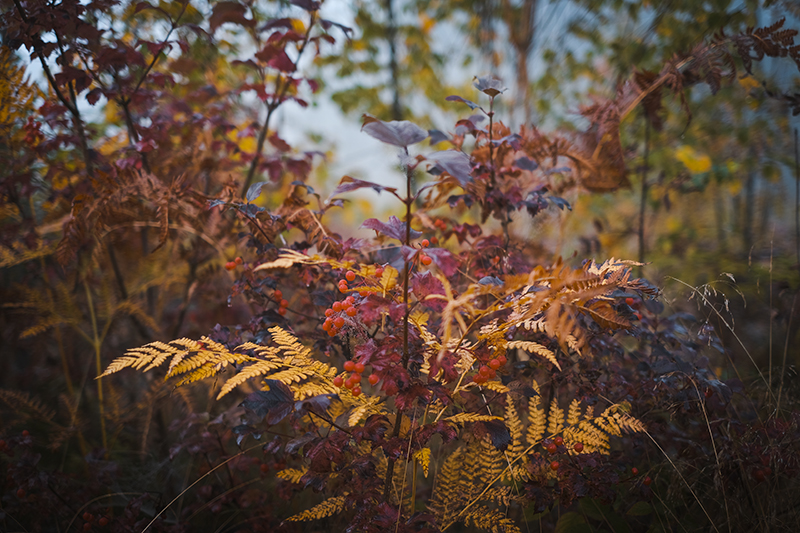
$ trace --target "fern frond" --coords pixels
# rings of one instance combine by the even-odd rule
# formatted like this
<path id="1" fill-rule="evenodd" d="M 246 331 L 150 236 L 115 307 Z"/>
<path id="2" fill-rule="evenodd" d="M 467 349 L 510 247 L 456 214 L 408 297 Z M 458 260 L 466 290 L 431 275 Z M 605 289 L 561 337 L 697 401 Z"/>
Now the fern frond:
<path id="1" fill-rule="evenodd" d="M 21 392 L 4 389 L 0 389 L 0 400 L 11 408 L 16 414 L 20 415 L 29 416 L 34 415 L 37 420 L 53 424 L 53 419 L 55 415 L 55 410 L 47 407 L 38 398 L 31 398 L 27 392 Z"/>
<path id="2" fill-rule="evenodd" d="M 472 422 L 502 420 L 502 416 L 486 415 L 476 413 L 462 412 L 444 419 L 444 421 L 458 424 Z"/>
<path id="3" fill-rule="evenodd" d="M 510 392 L 510 389 L 499 381 L 488 381 L 482 385 L 482 387 L 491 391 L 503 394 Z"/>
<path id="4" fill-rule="evenodd" d="M 287 521 L 306 521 L 319 519 L 335 515 L 339 513 L 344 509 L 345 498 L 344 495 L 330 498 L 311 508 L 287 519 Z"/>
<path id="5" fill-rule="evenodd" d="M 573 399 L 569 407 L 567 417 L 567 425 L 572 426 L 578 424 L 580 417 L 581 412 L 580 403 L 577 399 Z"/>
<path id="6" fill-rule="evenodd" d="M 510 341 L 506 347 L 511 349 L 518 348 L 527 352 L 532 353 L 544 358 L 555 365 L 560 371 L 561 368 L 553 352 L 540 344 L 528 341 Z"/>
<path id="7" fill-rule="evenodd" d="M 550 435 L 555 435 L 561 432 L 564 426 L 564 411 L 559 406 L 557 399 L 555 398 L 551 402 L 550 411 L 548 417 L 548 426 L 547 430 Z"/>
<path id="8" fill-rule="evenodd" d="M 431 456 L 431 452 L 430 448 L 426 447 L 417 451 L 413 454 L 413 458 L 420 464 L 423 470 L 424 475 L 427 479 L 429 472 L 430 460 Z"/>
<path id="9" fill-rule="evenodd" d="M 267 373 L 281 367 L 281 363 L 271 360 L 260 360 L 251 365 L 247 366 L 234 376 L 226 381 L 217 397 L 218 400 L 240 385 L 253 378 Z"/>
<path id="10" fill-rule="evenodd" d="M 512 437 L 512 443 L 506 451 L 508 458 L 513 461 L 515 458 L 522 454 L 525 448 L 523 443 L 524 433 L 524 428 L 514 404 L 513 400 L 509 397 L 507 400 L 505 415 L 505 421 Z"/>
<path id="11" fill-rule="evenodd" d="M 530 398 L 528 404 L 528 419 L 527 442 L 529 446 L 535 445 L 542 441 L 546 429 L 547 421 L 546 413 L 541 406 L 541 396 L 537 395 Z M 533 385 L 536 385 L 535 380 Z"/>
<path id="12" fill-rule="evenodd" d="M 309 470 L 304 467 L 300 469 L 290 468 L 286 468 L 278 472 L 277 472 L 276 476 L 280 479 L 294 483 L 300 483 L 300 479 Z"/>
<path id="13" fill-rule="evenodd" d="M 484 506 L 476 506 L 471 508 L 460 518 L 467 526 L 471 525 L 478 528 L 495 533 L 521 533 L 521 531 L 512 520 L 508 518 L 497 510 L 490 509 Z"/>

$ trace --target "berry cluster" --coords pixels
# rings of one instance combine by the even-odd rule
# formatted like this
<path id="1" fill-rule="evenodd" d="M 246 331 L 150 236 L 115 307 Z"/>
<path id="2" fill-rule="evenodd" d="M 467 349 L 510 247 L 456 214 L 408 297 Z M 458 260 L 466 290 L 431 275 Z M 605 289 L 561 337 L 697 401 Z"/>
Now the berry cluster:
<path id="1" fill-rule="evenodd" d="M 447 223 L 442 219 L 436 219 L 434 222 L 434 226 L 441 230 L 442 231 L 446 231 L 447 229 Z"/>
<path id="2" fill-rule="evenodd" d="M 230 271 L 234 270 L 237 266 L 243 265 L 243 261 L 241 257 L 237 257 L 232 261 L 226 262 L 225 267 L 226 270 Z"/>
<path id="3" fill-rule="evenodd" d="M 496 377 L 496 371 L 507 363 L 507 358 L 503 355 L 499 355 L 489 361 L 486 365 L 482 365 L 479 369 L 477 374 L 473 378 L 473 382 L 479 385 L 484 383 Z"/>
<path id="4" fill-rule="evenodd" d="M 332 337 L 339 333 L 344 326 L 346 321 L 345 316 L 351 317 L 355 317 L 358 311 L 355 305 L 355 297 L 351 295 L 347 297 L 342 301 L 337 301 L 333 303 L 331 307 L 325 310 L 325 314 L 326 318 L 323 324 L 323 329 Z M 341 281 L 340 283 L 340 291 L 341 289 Z"/>
<path id="5" fill-rule="evenodd" d="M 362 375 L 365 370 L 365 366 L 362 362 L 346 361 L 343 366 L 345 371 L 351 373 L 349 377 L 346 379 L 342 376 L 338 376 L 333 379 L 333 384 L 337 387 L 344 387 L 350 390 L 353 396 L 359 396 L 362 392 L 360 384 L 361 383 Z M 376 374 L 371 374 L 368 378 L 369 383 L 374 386 L 381 380 Z"/>
<path id="6" fill-rule="evenodd" d="M 283 295 L 281 289 L 276 289 L 273 294 L 273 297 L 276 302 L 278 302 L 279 306 L 277 313 L 282 316 L 286 314 L 289 303 L 286 299 L 283 299 Z"/>
<path id="7" fill-rule="evenodd" d="M 84 521 L 83 530 L 86 531 L 90 531 L 92 528 L 92 524 L 96 522 L 97 525 L 101 527 L 108 526 L 109 520 L 107 516 L 101 516 L 98 518 L 94 515 L 88 511 L 83 513 L 82 517 Z"/>

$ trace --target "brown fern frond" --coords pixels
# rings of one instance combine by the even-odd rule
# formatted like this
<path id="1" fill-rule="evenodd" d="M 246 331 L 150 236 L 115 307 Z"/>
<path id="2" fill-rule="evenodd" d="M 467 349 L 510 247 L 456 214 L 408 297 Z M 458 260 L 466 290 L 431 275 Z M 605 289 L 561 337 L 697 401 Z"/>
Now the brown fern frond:
<path id="1" fill-rule="evenodd" d="M 525 351 L 539 356 L 544 358 L 556 366 L 561 371 L 561 367 L 556 358 L 553 352 L 540 344 L 535 342 L 525 341 L 510 341 L 507 346 L 508 348 L 517 349 L 521 349 Z"/>
<path id="2" fill-rule="evenodd" d="M 47 407 L 38 398 L 31 398 L 27 392 L 21 392 L 4 389 L 0 389 L 0 400 L 11 408 L 18 416 L 22 416 L 27 418 L 33 416 L 36 420 L 45 422 L 52 425 L 55 414 L 55 410 Z"/>

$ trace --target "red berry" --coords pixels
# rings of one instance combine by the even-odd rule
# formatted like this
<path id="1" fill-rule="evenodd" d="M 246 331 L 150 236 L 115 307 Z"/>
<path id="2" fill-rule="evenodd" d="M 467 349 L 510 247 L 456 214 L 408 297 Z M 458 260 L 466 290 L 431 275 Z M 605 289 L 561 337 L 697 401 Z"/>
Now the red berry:
<path id="1" fill-rule="evenodd" d="M 438 237 L 434 236 L 432 236 L 431 239 L 431 243 L 434 244 L 438 244 Z"/>
<path id="2" fill-rule="evenodd" d="M 380 380 L 379 376 L 375 374 L 371 374 L 368 378 L 369 383 L 374 386 L 375 385 L 380 381 Z"/>
<path id="3" fill-rule="evenodd" d="M 346 297 L 343 303 L 343 306 L 347 307 L 352 306 L 355 302 L 355 298 L 351 295 Z"/>
<path id="4" fill-rule="evenodd" d="M 241 257 L 236 257 L 234 261 L 237 265 L 242 265 L 243 263 L 243 261 Z"/>
<path id="5" fill-rule="evenodd" d="M 496 370 L 500 368 L 501 364 L 497 359 L 493 359 L 488 362 L 488 366 L 492 369 Z"/>
<path id="6" fill-rule="evenodd" d="M 768 476 L 772 474 L 772 471 L 770 467 L 766 467 L 762 469 L 762 470 L 766 476 Z"/>
<path id="7" fill-rule="evenodd" d="M 479 372 L 485 379 L 490 373 L 490 369 L 487 365 L 483 365 L 479 368 Z"/>
<path id="8" fill-rule="evenodd" d="M 634 475 L 638 475 L 639 471 L 638 468 L 634 467 L 631 470 L 632 474 Z"/>
<path id="9" fill-rule="evenodd" d="M 640 312 L 636 312 L 635 315 L 638 320 L 641 320 L 642 318 L 642 314 Z"/>
<path id="10" fill-rule="evenodd" d="M 563 444 L 563 437 L 559 436 L 556 436 L 554 439 L 554 443 L 558 446 L 562 446 Z"/>
<path id="11" fill-rule="evenodd" d="M 422 264 L 426 266 L 429 266 L 432 262 L 432 258 L 426 255 L 423 255 L 421 259 Z"/>
<path id="12" fill-rule="evenodd" d="M 349 379 L 345 380 L 344 385 L 347 389 L 351 389 L 355 386 L 355 382 L 350 379 L 352 378 L 347 378 Z"/>
<path id="13" fill-rule="evenodd" d="M 648 486 L 652 484 L 652 479 L 648 476 L 643 480 L 643 484 L 646 486 Z"/>
<path id="14" fill-rule="evenodd" d="M 329 308 L 327 309 L 326 309 L 324 314 L 325 314 L 326 317 L 329 317 L 334 314 L 334 313 L 333 309 Z"/>
<path id="15" fill-rule="evenodd" d="M 343 377 L 339 376 L 338 376 L 334 378 L 333 381 L 334 386 L 341 388 L 344 383 L 344 381 Z"/>
<path id="16" fill-rule="evenodd" d="M 493 369 L 489 369 L 489 374 L 487 375 L 487 379 L 494 379 L 496 376 L 497 375 L 495 370 Z"/>
<path id="17" fill-rule="evenodd" d="M 269 471 L 269 467 L 266 463 L 262 463 L 259 468 L 262 473 L 266 473 Z"/>
<path id="18" fill-rule="evenodd" d="M 361 394 L 362 390 L 360 387 L 357 386 L 352 389 L 352 395 L 357 397 L 358 396 Z"/>
<path id="19" fill-rule="evenodd" d="M 333 303 L 332 308 L 333 312 L 337 313 L 341 311 L 342 311 L 342 302 L 338 301 L 337 301 Z"/>
<path id="20" fill-rule="evenodd" d="M 332 328 L 333 324 L 333 319 L 331 318 L 327 318 L 324 322 L 322 328 L 323 326 L 323 330 L 328 331 Z"/>
<path id="21" fill-rule="evenodd" d="M 236 264 L 233 262 L 229 262 L 231 261 L 225 263 L 225 269 L 230 271 L 236 268 Z"/>
<path id="22" fill-rule="evenodd" d="M 288 307 L 289 303 L 286 299 L 281 299 L 280 303 L 280 307 Z"/>
<path id="23" fill-rule="evenodd" d="M 359 374 L 363 373 L 365 369 L 365 368 L 364 364 L 359 362 L 354 365 L 355 372 Z"/>
<path id="24" fill-rule="evenodd" d="M 425 248 L 429 247 L 430 243 L 431 242 L 427 239 L 423 239 L 421 242 L 422 247 L 426 247 Z"/>
<path id="25" fill-rule="evenodd" d="M 282 290 L 276 289 L 273 294 L 274 299 L 277 300 L 281 300 L 283 296 Z"/>
<path id="26" fill-rule="evenodd" d="M 89 523 L 84 523 L 83 528 L 84 531 L 89 531 L 92 529 L 92 525 Z"/>
<path id="27" fill-rule="evenodd" d="M 550 463 L 550 466 L 551 470 L 556 471 L 558 470 L 560 465 L 558 461 L 554 461 Z"/>
<path id="28" fill-rule="evenodd" d="M 339 291 L 342 293 L 346 293 L 349 290 L 347 286 L 345 284 L 344 286 L 340 285 L 339 287 Z"/>
<path id="29" fill-rule="evenodd" d="M 507 363 L 507 358 L 505 355 L 501 355 L 497 357 L 497 359 L 500 363 L 502 367 L 503 366 Z"/>
<path id="30" fill-rule="evenodd" d="M 336 336 L 337 332 L 339 331 L 334 328 L 332 328 L 328 330 L 328 334 L 331 338 L 332 337 Z"/>
<path id="31" fill-rule="evenodd" d="M 334 320 L 334 324 L 337 328 L 341 328 L 345 324 L 345 320 L 343 317 L 339 316 L 337 316 Z"/>
<path id="32" fill-rule="evenodd" d="M 356 308 L 352 306 L 350 306 L 345 310 L 346 314 L 350 317 L 354 317 L 356 316 L 358 312 Z"/>
<path id="33" fill-rule="evenodd" d="M 555 443 L 551 443 L 547 444 L 546 448 L 549 453 L 554 454 L 557 452 L 557 447 Z"/>
<path id="34" fill-rule="evenodd" d="M 473 377 L 473 382 L 480 385 L 486 382 L 486 377 L 485 377 L 479 373 L 474 376 Z"/>
<path id="35" fill-rule="evenodd" d="M 27 430 L 23 430 L 21 434 L 22 434 L 23 437 L 27 437 L 30 436 L 30 432 Z"/>
<path id="36" fill-rule="evenodd" d="M 634 299 L 635 298 L 629 297 L 625 299 L 626 304 L 630 306 L 633 306 L 635 302 Z"/>
<path id="37" fill-rule="evenodd" d="M 286 307 L 280 307 L 277 311 L 278 314 L 282 316 L 286 315 L 287 311 Z"/>
<path id="38" fill-rule="evenodd" d="M 384 268 L 382 267 L 377 267 L 375 272 L 375 276 L 378 277 L 382 277 L 382 276 L 384 272 Z"/>
<path id="39" fill-rule="evenodd" d="M 16 491 L 16 496 L 20 499 L 21 499 L 25 498 L 26 494 L 26 493 L 25 489 L 21 488 Z"/>
<path id="40" fill-rule="evenodd" d="M 344 363 L 344 370 L 348 372 L 352 372 L 355 368 L 355 366 L 356 366 L 354 362 L 349 360 Z"/>
<path id="41" fill-rule="evenodd" d="M 5 449 L 6 445 L 6 441 L 4 440 L 0 439 L 0 450 Z"/>
<path id="42" fill-rule="evenodd" d="M 704 394 L 707 399 L 712 397 L 713 395 L 713 390 L 709 388 L 705 390 Z"/>
<path id="43" fill-rule="evenodd" d="M 98 525 L 102 527 L 106 526 L 109 522 L 108 518 L 104 516 L 105 517 L 101 517 L 98 521 Z M 263 468 L 266 467 L 268 468 L 266 464 L 262 465 L 262 470 L 262 471 L 266 471 Z"/>
<path id="44" fill-rule="evenodd" d="M 355 280 L 356 276 L 356 274 L 352 271 L 347 271 L 345 275 L 346 280 L 350 282 L 352 282 Z"/>
<path id="45" fill-rule="evenodd" d="M 84 512 L 82 516 L 83 520 L 89 522 L 93 520 L 93 515 L 87 511 L 88 512 Z"/>
<path id="46" fill-rule="evenodd" d="M 578 442 L 579 443 L 575 443 L 574 448 L 575 451 L 579 453 L 583 452 L 584 446 L 582 443 Z"/>

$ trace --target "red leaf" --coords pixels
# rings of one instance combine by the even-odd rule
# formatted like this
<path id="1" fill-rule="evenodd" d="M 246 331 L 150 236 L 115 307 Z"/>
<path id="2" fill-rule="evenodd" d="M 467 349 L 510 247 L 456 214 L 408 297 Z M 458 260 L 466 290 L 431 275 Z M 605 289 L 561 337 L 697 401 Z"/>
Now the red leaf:
<path id="1" fill-rule="evenodd" d="M 457 272 L 458 266 L 458 260 L 450 251 L 442 248 L 429 248 L 425 250 L 426 255 L 430 256 L 436 264 L 447 277 L 451 277 Z"/>
<path id="2" fill-rule="evenodd" d="M 374 230 L 379 233 L 398 240 L 401 242 L 405 242 L 406 232 L 406 224 L 394 216 L 390 216 L 388 223 L 384 223 L 376 219 L 369 219 L 364 222 L 361 227 Z M 419 238 L 422 234 L 421 232 L 410 229 L 410 238 L 412 239 Z"/>
<path id="3" fill-rule="evenodd" d="M 282 152 L 287 152 L 291 151 L 291 146 L 285 141 L 279 137 L 277 133 L 272 133 L 268 138 L 270 143 L 277 149 Z"/>
<path id="4" fill-rule="evenodd" d="M 209 25 L 212 33 L 220 26 L 225 23 L 230 23 L 239 24 L 246 27 L 251 27 L 254 23 L 254 21 L 246 17 L 247 11 L 247 7 L 237 2 L 229 1 L 224 1 L 215 4 L 212 10 L 212 14 L 209 18 Z"/>
<path id="5" fill-rule="evenodd" d="M 295 65 L 288 56 L 284 50 L 279 50 L 275 56 L 267 62 L 269 66 L 283 72 L 293 72 L 295 69 Z"/>
<path id="6" fill-rule="evenodd" d="M 392 193 L 396 192 L 397 188 L 385 187 L 373 182 L 358 179 L 348 176 L 344 176 L 337 187 L 332 193 L 332 197 L 342 193 L 364 188 L 371 188 L 379 193 L 385 190 Z"/>
<path id="7" fill-rule="evenodd" d="M 417 298 L 427 307 L 437 312 L 441 312 L 444 308 L 446 304 L 445 300 L 437 298 L 425 300 L 428 295 L 444 295 L 445 293 L 443 284 L 435 277 L 431 273 L 427 271 L 423 273 L 416 273 L 412 278 L 412 289 Z"/>

